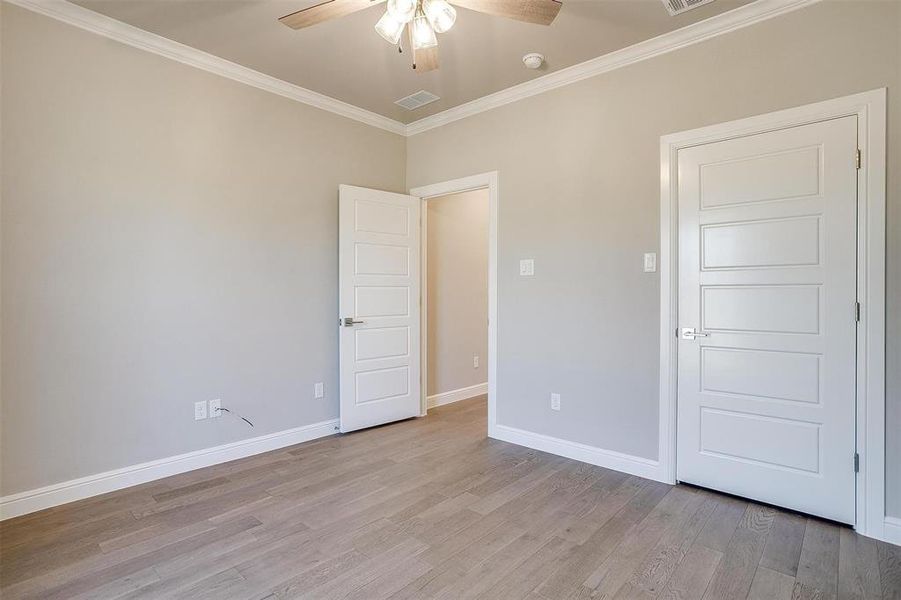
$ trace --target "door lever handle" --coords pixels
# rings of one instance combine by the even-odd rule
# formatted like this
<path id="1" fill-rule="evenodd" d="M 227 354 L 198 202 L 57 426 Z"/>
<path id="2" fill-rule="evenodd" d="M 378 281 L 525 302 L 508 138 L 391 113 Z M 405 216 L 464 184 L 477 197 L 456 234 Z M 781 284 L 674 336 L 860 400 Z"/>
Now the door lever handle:
<path id="1" fill-rule="evenodd" d="M 700 332 L 696 332 L 694 328 L 681 328 L 680 337 L 683 339 L 692 340 L 698 337 L 710 337 L 710 333 Z"/>
<path id="2" fill-rule="evenodd" d="M 342 321 L 342 325 L 345 327 L 351 327 L 355 324 L 362 324 L 365 322 L 361 320 L 356 320 L 355 321 L 353 317 L 344 317 Z"/>

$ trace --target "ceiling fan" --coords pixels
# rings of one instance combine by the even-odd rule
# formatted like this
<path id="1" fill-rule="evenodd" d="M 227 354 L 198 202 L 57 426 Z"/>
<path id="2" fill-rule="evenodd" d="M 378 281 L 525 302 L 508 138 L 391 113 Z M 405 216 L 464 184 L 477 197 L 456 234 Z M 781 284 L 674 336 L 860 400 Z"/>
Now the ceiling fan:
<path id="1" fill-rule="evenodd" d="M 402 39 L 404 29 L 408 29 L 409 43 L 413 56 L 413 69 L 420 73 L 438 68 L 437 34 L 446 32 L 455 24 L 456 10 L 447 0 L 387 0 L 387 9 L 374 27 L 380 36 L 403 52 Z M 563 4 L 560 0 L 451 0 L 454 5 L 491 15 L 500 16 L 535 24 L 551 25 Z M 278 20 L 293 29 L 300 29 L 333 19 L 345 16 L 386 1 L 382 0 L 327 0 L 318 4 L 282 17 Z"/>

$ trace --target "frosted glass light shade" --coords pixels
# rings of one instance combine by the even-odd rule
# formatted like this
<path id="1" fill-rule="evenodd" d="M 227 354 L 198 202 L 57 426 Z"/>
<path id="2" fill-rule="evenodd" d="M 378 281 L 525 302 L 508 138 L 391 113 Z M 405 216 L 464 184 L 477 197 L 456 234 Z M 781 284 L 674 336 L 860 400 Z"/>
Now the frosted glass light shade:
<path id="1" fill-rule="evenodd" d="M 423 11 L 436 33 L 443 33 L 447 31 L 454 25 L 456 18 L 456 10 L 445 0 L 423 0 Z"/>
<path id="2" fill-rule="evenodd" d="M 386 12 L 375 25 L 375 29 L 381 37 L 393 45 L 398 44 L 404 28 L 406 24 L 395 19 L 390 12 Z"/>
<path id="3" fill-rule="evenodd" d="M 387 11 L 397 21 L 401 23 L 408 23 L 413 19 L 417 5 L 417 0 L 388 0 Z"/>
<path id="4" fill-rule="evenodd" d="M 421 14 L 414 18 L 411 25 L 412 29 L 413 46 L 416 50 L 429 48 L 437 45 L 437 38 L 435 32 L 428 20 L 424 15 Z"/>

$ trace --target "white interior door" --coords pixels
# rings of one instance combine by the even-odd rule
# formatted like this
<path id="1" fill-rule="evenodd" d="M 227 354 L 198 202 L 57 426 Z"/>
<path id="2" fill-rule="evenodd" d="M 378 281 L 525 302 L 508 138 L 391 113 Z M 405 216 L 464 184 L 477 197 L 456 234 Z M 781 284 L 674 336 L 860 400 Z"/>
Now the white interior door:
<path id="1" fill-rule="evenodd" d="M 346 432 L 420 415 L 420 200 L 416 197 L 343 185 L 339 189 L 339 280 L 340 430 Z"/>
<path id="2" fill-rule="evenodd" d="M 680 480 L 847 523 L 855 521 L 855 441 L 857 117 L 848 117 L 688 148 L 678 152 L 679 255 L 678 443 L 677 476 Z M 691 328 L 697 335 L 685 334 L 683 328 Z"/>

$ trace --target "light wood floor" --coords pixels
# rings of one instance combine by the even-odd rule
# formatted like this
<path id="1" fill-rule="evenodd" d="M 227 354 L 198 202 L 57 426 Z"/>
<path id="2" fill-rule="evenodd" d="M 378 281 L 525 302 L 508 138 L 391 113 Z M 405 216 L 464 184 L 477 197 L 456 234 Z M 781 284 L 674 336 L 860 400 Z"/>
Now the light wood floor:
<path id="1" fill-rule="evenodd" d="M 434 410 L 425 418 L 317 441 L 186 474 L 0 523 L 0 596 L 4 598 L 358 598 L 470 598 L 556 600 L 571 598 L 684 599 L 901 598 L 901 548 L 857 536 L 851 529 L 691 487 L 672 487 L 485 438 L 485 399 L 479 398 Z"/>

